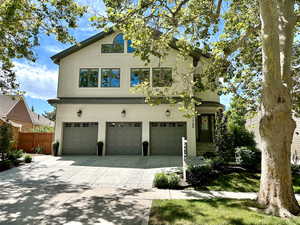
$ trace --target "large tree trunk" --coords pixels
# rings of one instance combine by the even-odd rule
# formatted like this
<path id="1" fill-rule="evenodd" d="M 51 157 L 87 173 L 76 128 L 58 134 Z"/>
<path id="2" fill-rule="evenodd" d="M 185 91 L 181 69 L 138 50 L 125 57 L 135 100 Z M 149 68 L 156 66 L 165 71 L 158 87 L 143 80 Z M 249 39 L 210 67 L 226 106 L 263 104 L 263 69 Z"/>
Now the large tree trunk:
<path id="1" fill-rule="evenodd" d="M 299 213 L 300 209 L 295 197 L 292 185 L 291 168 L 291 145 L 296 124 L 292 117 L 292 112 L 291 87 L 289 83 L 290 79 L 290 60 L 291 48 L 293 36 L 293 26 L 291 26 L 285 16 L 291 14 L 291 5 L 294 1 L 286 0 L 260 0 L 260 10 L 262 26 L 263 66 L 263 74 L 264 78 L 263 91 L 263 116 L 260 122 L 260 133 L 262 141 L 262 171 L 260 187 L 258 198 L 259 203 L 266 206 L 268 212 L 274 215 L 284 217 L 288 217 Z"/>

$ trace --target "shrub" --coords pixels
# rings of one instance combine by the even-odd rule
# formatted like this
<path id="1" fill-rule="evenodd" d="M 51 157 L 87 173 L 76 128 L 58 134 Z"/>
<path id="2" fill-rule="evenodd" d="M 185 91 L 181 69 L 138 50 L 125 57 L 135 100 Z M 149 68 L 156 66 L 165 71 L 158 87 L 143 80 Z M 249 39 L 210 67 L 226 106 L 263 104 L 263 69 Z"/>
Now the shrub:
<path id="1" fill-rule="evenodd" d="M 260 155 L 261 155 L 259 151 L 253 148 L 247 147 L 239 147 L 235 149 L 235 153 L 236 163 L 248 169 L 257 169 L 260 164 L 261 159 Z"/>
<path id="2" fill-rule="evenodd" d="M 220 157 L 221 156 L 218 156 L 211 158 L 211 165 L 213 169 L 218 170 L 222 168 L 222 167 L 225 163 L 225 162 L 224 158 Z"/>
<path id="3" fill-rule="evenodd" d="M 247 146 L 253 148 L 257 147 L 256 146 L 255 138 L 254 137 L 254 133 L 248 131 L 245 127 L 233 126 L 232 126 L 230 130 L 230 133 L 232 137 L 232 140 L 234 148 L 243 146 Z"/>
<path id="4" fill-rule="evenodd" d="M 218 175 L 218 171 L 213 167 L 217 164 L 215 164 L 214 160 L 210 159 L 205 159 L 201 164 L 195 165 L 189 165 L 187 171 L 187 181 L 193 185 L 194 186 L 200 186 L 204 185 L 208 183 Z"/>
<path id="5" fill-rule="evenodd" d="M 0 126 L 0 147 L 1 157 L 4 162 L 5 159 L 5 155 L 9 150 L 11 146 L 12 136 L 12 132 L 11 128 L 9 124 L 6 123 Z"/>
<path id="6" fill-rule="evenodd" d="M 154 182 L 154 186 L 158 188 L 167 188 L 169 187 L 168 178 L 167 174 L 166 174 L 162 172 L 163 173 L 159 173 L 155 174 Z"/>
<path id="7" fill-rule="evenodd" d="M 232 160 L 233 157 L 234 159 L 234 153 L 233 149 L 234 149 L 233 145 L 233 141 L 231 133 L 228 130 L 228 122 L 227 117 L 223 112 L 222 110 L 219 110 L 216 115 L 216 121 L 214 138 L 215 142 L 216 150 L 216 155 L 221 157 L 227 160 Z"/>
<path id="8" fill-rule="evenodd" d="M 27 154 L 24 156 L 24 162 L 27 163 L 31 163 L 32 161 L 32 156 Z"/>
<path id="9" fill-rule="evenodd" d="M 40 154 L 44 152 L 42 151 L 45 150 L 41 147 L 39 146 L 34 149 L 34 150 L 36 154 Z"/>
<path id="10" fill-rule="evenodd" d="M 180 181 L 180 177 L 176 174 L 175 173 L 167 174 L 162 172 L 160 173 L 155 174 L 154 182 L 154 186 L 158 188 L 163 188 L 161 189 L 169 188 L 173 189 L 178 187 L 178 185 Z"/>
<path id="11" fill-rule="evenodd" d="M 7 169 L 11 168 L 12 162 L 9 160 L 5 160 L 0 162 L 2 163 L 0 165 L 2 165 L 2 168 Z"/>
<path id="12" fill-rule="evenodd" d="M 169 174 L 168 177 L 169 188 L 172 189 L 174 189 L 178 187 L 180 180 L 180 178 L 177 174 L 173 173 L 171 174 Z"/>
<path id="13" fill-rule="evenodd" d="M 21 158 L 23 155 L 23 150 L 12 150 L 10 151 L 9 151 L 7 156 L 9 160 L 13 161 L 14 162 Z"/>

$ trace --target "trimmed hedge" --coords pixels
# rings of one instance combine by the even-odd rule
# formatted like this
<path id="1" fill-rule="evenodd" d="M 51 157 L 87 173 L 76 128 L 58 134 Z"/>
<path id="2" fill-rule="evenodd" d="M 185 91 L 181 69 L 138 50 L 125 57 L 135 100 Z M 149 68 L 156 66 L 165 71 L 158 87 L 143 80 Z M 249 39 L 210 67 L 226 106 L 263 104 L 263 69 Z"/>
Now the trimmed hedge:
<path id="1" fill-rule="evenodd" d="M 167 174 L 162 172 L 160 173 L 155 174 L 154 182 L 154 186 L 158 188 L 165 189 L 169 188 L 172 189 L 178 188 L 180 180 L 180 178 L 177 174 L 173 173 Z"/>

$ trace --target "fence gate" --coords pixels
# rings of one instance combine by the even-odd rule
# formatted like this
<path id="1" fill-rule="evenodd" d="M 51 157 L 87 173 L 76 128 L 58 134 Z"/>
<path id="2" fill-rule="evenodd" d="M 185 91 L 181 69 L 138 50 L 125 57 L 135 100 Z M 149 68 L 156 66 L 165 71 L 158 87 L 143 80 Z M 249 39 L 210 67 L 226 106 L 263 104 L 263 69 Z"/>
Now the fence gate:
<path id="1" fill-rule="evenodd" d="M 52 133 L 46 133 L 30 132 L 28 133 L 22 132 L 19 133 L 18 142 L 18 149 L 21 149 L 28 153 L 37 153 L 38 148 L 39 149 L 41 154 L 51 154 L 52 144 L 54 136 L 54 134 Z"/>

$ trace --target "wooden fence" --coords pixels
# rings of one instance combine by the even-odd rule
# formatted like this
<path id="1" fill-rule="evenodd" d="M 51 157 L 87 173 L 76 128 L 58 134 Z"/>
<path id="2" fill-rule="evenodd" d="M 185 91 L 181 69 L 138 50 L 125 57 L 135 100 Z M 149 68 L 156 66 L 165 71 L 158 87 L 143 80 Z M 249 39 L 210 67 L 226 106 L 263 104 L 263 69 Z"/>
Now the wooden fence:
<path id="1" fill-rule="evenodd" d="M 21 149 L 25 151 L 23 152 L 32 153 L 51 154 L 52 144 L 54 136 L 54 134 L 52 133 L 47 133 L 29 132 L 21 132 L 19 133 L 18 142 L 18 149 Z M 41 149 L 41 152 L 37 152 L 38 149 Z"/>

